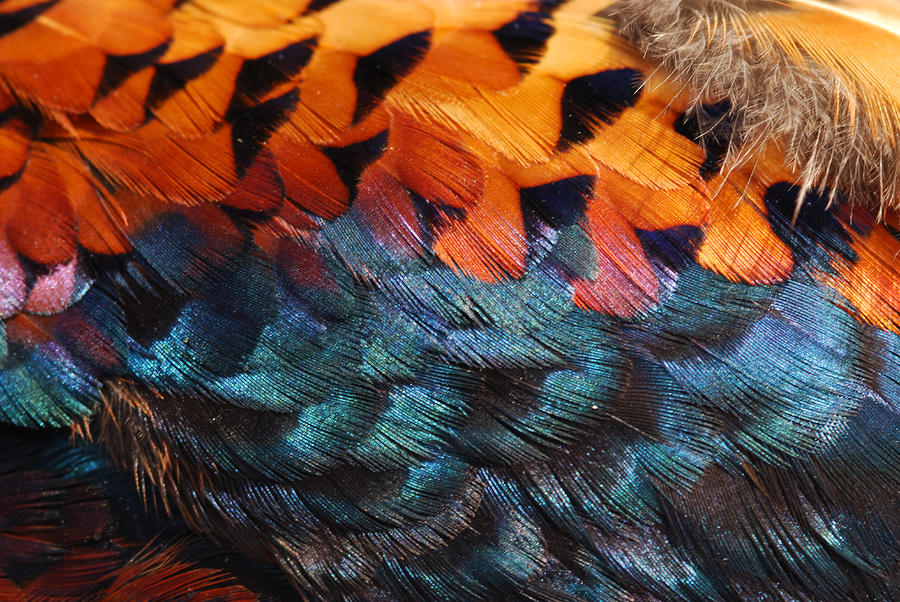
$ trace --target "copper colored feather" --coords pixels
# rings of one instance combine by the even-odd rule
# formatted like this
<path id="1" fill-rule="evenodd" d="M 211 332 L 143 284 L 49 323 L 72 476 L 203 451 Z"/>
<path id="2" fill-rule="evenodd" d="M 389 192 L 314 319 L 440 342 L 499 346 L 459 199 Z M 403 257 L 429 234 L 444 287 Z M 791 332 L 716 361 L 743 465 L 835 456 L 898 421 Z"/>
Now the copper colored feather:
<path id="1" fill-rule="evenodd" d="M 101 0 L 0 0 L 0 599 L 623 600 L 893 599 L 900 596 L 900 150 L 900 8 L 893 2 L 786 0 Z"/>

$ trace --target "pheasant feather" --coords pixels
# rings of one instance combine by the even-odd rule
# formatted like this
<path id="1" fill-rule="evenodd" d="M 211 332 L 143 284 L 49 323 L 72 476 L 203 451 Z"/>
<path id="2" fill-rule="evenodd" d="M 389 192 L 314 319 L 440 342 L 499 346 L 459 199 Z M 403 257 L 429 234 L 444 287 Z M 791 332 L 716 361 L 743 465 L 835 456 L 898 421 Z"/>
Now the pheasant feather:
<path id="1" fill-rule="evenodd" d="M 900 105 L 892 5 L 795 1 L 267 0 L 6 0 L 0 6 L 0 599 L 607 600 L 893 599 L 900 595 L 900 224 L 896 195 Z"/>

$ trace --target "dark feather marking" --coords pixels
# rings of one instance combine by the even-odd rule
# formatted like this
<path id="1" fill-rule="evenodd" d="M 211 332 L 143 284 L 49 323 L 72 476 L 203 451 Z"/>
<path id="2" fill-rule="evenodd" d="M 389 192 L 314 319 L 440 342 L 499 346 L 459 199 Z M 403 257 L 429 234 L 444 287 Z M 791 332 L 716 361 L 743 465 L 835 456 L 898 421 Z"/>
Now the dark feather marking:
<path id="1" fill-rule="evenodd" d="M 538 3 L 538 8 L 539 12 L 546 13 L 551 13 L 560 7 L 569 0 L 544 0 Z"/>
<path id="2" fill-rule="evenodd" d="M 485 565 L 490 558 L 491 542 L 496 540 L 497 522 L 482 504 L 467 530 L 454 539 L 444 548 L 413 558 L 407 563 L 402 564 L 395 561 L 383 562 L 376 573 L 375 580 L 384 587 L 390 589 L 395 596 L 402 597 L 412 592 L 420 599 L 432 598 L 439 594 L 446 598 L 463 600 L 470 599 L 497 599 L 496 591 L 492 597 L 483 578 L 492 568 Z"/>
<path id="3" fill-rule="evenodd" d="M 243 177 L 256 158 L 265 143 L 274 131 L 287 119 L 289 112 L 293 110 L 299 101 L 299 90 L 294 88 L 284 94 L 253 106 L 232 115 L 232 141 L 236 172 L 239 177 Z"/>
<path id="4" fill-rule="evenodd" d="M 339 176 L 351 193 L 351 201 L 356 195 L 357 187 L 361 174 L 366 167 L 378 159 L 387 147 L 389 130 L 384 130 L 369 139 L 342 147 L 322 147 L 322 151 L 334 164 Z"/>
<path id="5" fill-rule="evenodd" d="M 27 114 L 25 115 L 21 115 L 22 113 L 21 108 L 15 105 L 11 105 L 11 106 L 1 111 L 0 112 L 0 126 L 5 124 L 14 117 L 21 116 L 27 118 Z M 38 127 L 36 123 L 33 127 L 34 130 Z"/>
<path id="6" fill-rule="evenodd" d="M 571 231 L 583 216 L 596 179 L 592 176 L 576 176 L 542 185 L 520 189 L 520 199 L 530 261 L 540 263 L 553 248 L 574 260 L 575 265 L 567 266 L 564 263 L 558 267 L 574 277 L 579 271 L 578 265 L 585 267 L 594 257 L 593 252 L 585 253 L 574 250 L 573 246 L 584 239 L 578 232 Z M 568 249 L 570 253 L 562 252 L 562 248 Z M 558 255 L 554 263 L 559 263 Z M 564 228 L 567 232 L 561 233 Z"/>
<path id="7" fill-rule="evenodd" d="M 584 175 L 559 180 L 542 185 L 520 189 L 520 198 L 522 203 L 523 211 L 535 214 L 556 229 L 574 224 L 583 216 L 587 202 L 594 185 L 595 177 Z"/>
<path id="8" fill-rule="evenodd" d="M 566 86 L 561 100 L 562 126 L 557 146 L 558 150 L 565 150 L 574 145 L 589 141 L 593 136 L 591 128 L 599 123 L 611 124 L 616 117 L 626 108 L 633 106 L 639 99 L 643 77 L 640 71 L 625 68 L 616 70 L 609 70 L 573 79 Z"/>
<path id="9" fill-rule="evenodd" d="M 317 43 L 316 38 L 309 38 L 289 45 L 277 51 L 259 58 L 245 61 L 242 66 L 236 79 L 234 96 L 231 101 L 229 114 L 242 110 L 248 104 L 257 100 L 279 85 L 290 80 L 306 66 L 311 58 Z"/>
<path id="10" fill-rule="evenodd" d="M 662 230 L 644 230 L 636 229 L 635 233 L 641 242 L 647 256 L 657 269 L 662 268 L 669 270 L 678 271 L 688 266 L 703 239 L 703 232 L 701 228 L 693 226 L 679 226 Z"/>
<path id="11" fill-rule="evenodd" d="M 53 266 L 38 263 L 21 254 L 17 254 L 17 260 L 24 273 L 24 279 L 26 284 L 30 289 L 36 282 L 38 277 L 46 275 L 50 273 Z"/>
<path id="12" fill-rule="evenodd" d="M 48 1 L 30 6 L 18 11 L 0 15 L 0 36 L 6 35 L 28 24 L 58 2 L 60 0 L 48 0 Z"/>
<path id="13" fill-rule="evenodd" d="M 18 182 L 24 173 L 27 166 L 27 162 L 25 162 L 20 169 L 16 172 L 12 174 L 5 176 L 0 177 L 0 191 L 5 190 L 13 185 Z"/>
<path id="14" fill-rule="evenodd" d="M 151 83 L 147 98 L 147 106 L 152 109 L 160 104 L 183 88 L 191 81 L 202 75 L 212 67 L 223 53 L 224 47 L 220 46 L 185 60 L 163 65 L 157 65 L 155 73 Z"/>
<path id="15" fill-rule="evenodd" d="M 354 123 L 358 122 L 370 112 L 393 86 L 408 73 L 423 59 L 431 44 L 431 30 L 425 30 L 400 39 L 358 59 L 353 75 L 353 79 L 358 95 L 353 117 Z"/>
<path id="16" fill-rule="evenodd" d="M 850 245 L 850 236 L 835 214 L 838 207 L 845 202 L 842 194 L 838 191 L 833 203 L 829 201 L 831 190 L 810 190 L 806 192 L 798 211 L 797 207 L 802 189 L 797 185 L 781 181 L 769 187 L 764 196 L 764 200 L 768 213 L 768 218 L 773 230 L 791 249 L 795 259 L 800 262 L 827 260 L 830 253 L 834 253 L 853 263 L 857 260 L 857 255 Z"/>
<path id="17" fill-rule="evenodd" d="M 131 337 L 143 347 L 148 348 L 154 342 L 165 338 L 173 328 L 184 305 L 190 298 L 186 296 L 160 295 L 142 288 L 132 287 L 134 293 L 133 297 L 123 299 L 122 306 L 124 313 L 126 330 Z"/>
<path id="18" fill-rule="evenodd" d="M 134 259 L 119 257 L 93 257 L 90 263 L 97 275 L 103 277 L 100 287 L 112 291 L 122 310 L 125 329 L 132 338 L 145 347 L 167 336 L 184 304 L 190 298 L 186 293 L 173 290 L 164 277 L 143 259 L 142 254 L 155 254 L 180 269 L 182 262 L 187 262 L 187 251 L 171 243 L 171 238 L 198 236 L 193 226 L 181 216 L 168 216 L 159 221 L 159 228 L 142 237 L 139 243 L 141 253 L 134 253 Z"/>
<path id="19" fill-rule="evenodd" d="M 180 457 L 188 459 L 199 473 L 209 469 L 209 457 L 215 455 L 219 471 L 236 471 L 250 480 L 294 481 L 306 476 L 309 470 L 295 450 L 286 445 L 285 439 L 297 425 L 297 416 L 289 412 L 267 412 L 225 404 L 210 404 L 207 397 L 189 394 L 157 397 L 141 393 L 147 399 L 154 428 L 169 439 Z M 128 417 L 129 407 L 124 406 L 116 412 Z M 134 423 L 148 419 L 135 416 Z M 162 469 L 158 469 L 157 479 L 162 476 Z M 156 460 L 151 460 L 148 465 L 153 466 Z"/>
<path id="20" fill-rule="evenodd" d="M 312 0 L 306 8 L 302 14 L 305 15 L 323 10 L 334 4 L 340 0 Z"/>
<path id="21" fill-rule="evenodd" d="M 445 228 L 452 222 L 463 220 L 466 214 L 465 210 L 440 203 L 428 200 L 411 190 L 407 189 L 408 193 L 417 213 L 419 220 L 419 225 L 423 234 L 423 245 L 429 247 L 434 243 L 433 235 Z"/>
<path id="22" fill-rule="evenodd" d="M 168 335 L 185 303 L 199 296 L 222 276 L 223 265 L 227 266 L 226 258 L 206 247 L 202 241 L 209 236 L 203 225 L 180 213 L 160 215 L 132 238 L 135 250 L 127 256 L 108 256 L 92 255 L 84 264 L 89 273 L 97 279 L 96 288 L 103 292 L 92 300 L 95 306 L 108 305 L 103 298 L 118 300 L 114 310 L 123 313 L 118 319 L 109 316 L 100 321 L 100 325 L 121 321 L 127 333 L 136 341 L 146 347 Z M 246 242 L 238 236 L 228 242 L 228 253 L 236 254 Z"/>
<path id="23" fill-rule="evenodd" d="M 111 55 L 107 57 L 102 76 L 95 98 L 96 101 L 106 96 L 124 83 L 129 76 L 154 64 L 167 50 L 171 43 L 171 39 L 144 53 L 134 55 L 118 56 Z"/>
<path id="24" fill-rule="evenodd" d="M 682 113 L 674 124 L 675 131 L 703 147 L 706 154 L 704 161 L 700 167 L 700 176 L 707 181 L 719 174 L 733 137 L 733 118 L 730 105 L 726 100 L 712 105 L 701 105 L 692 111 Z"/>
<path id="25" fill-rule="evenodd" d="M 287 115 L 299 101 L 299 91 L 295 88 L 280 96 L 255 105 L 257 100 L 271 90 L 294 77 L 311 59 L 317 41 L 313 37 L 290 45 L 278 51 L 256 59 L 245 61 L 236 79 L 234 92 L 225 116 L 227 121 L 233 124 L 232 137 L 237 175 L 243 176 L 255 159 L 267 139 L 284 121 Z"/>
<path id="26" fill-rule="evenodd" d="M 547 21 L 547 15 L 537 12 L 523 12 L 517 18 L 495 30 L 493 34 L 502 48 L 516 64 L 521 74 L 527 73 L 530 67 L 539 61 L 544 51 L 547 41 L 553 34 L 556 29 Z"/>

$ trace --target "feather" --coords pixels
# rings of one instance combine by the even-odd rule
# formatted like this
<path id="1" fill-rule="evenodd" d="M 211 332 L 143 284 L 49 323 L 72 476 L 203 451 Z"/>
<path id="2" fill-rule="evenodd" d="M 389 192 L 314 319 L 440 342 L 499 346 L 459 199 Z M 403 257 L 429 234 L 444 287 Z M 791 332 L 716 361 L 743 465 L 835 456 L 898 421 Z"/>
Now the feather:
<path id="1" fill-rule="evenodd" d="M 897 91 L 900 87 L 900 74 L 892 58 L 900 49 L 900 37 L 889 21 L 876 20 L 845 7 L 809 0 L 747 2 L 723 0 L 688 2 L 669 0 L 662 2 L 622 1 L 611 6 L 607 12 L 616 19 L 622 34 L 685 86 L 694 103 L 729 102 L 728 116 L 735 124 L 726 154 L 730 162 L 750 160 L 768 141 L 775 140 L 784 147 L 786 165 L 801 174 L 804 187 L 827 186 L 842 190 L 850 199 L 881 212 L 896 205 L 900 166 L 897 151 L 900 119 Z M 882 12 L 896 19 L 897 7 L 883 2 Z"/>
<path id="2" fill-rule="evenodd" d="M 900 279 L 897 202 L 898 83 L 890 49 L 896 45 L 889 5 L 806 1 L 416 0 L 109 0 L 0 1 L 0 491 L 0 597 L 120 599 L 499 600 L 893 599 L 900 595 Z"/>
<path id="3" fill-rule="evenodd" d="M 181 529 L 169 527 L 169 532 L 153 531 L 161 526 L 160 516 L 143 508 L 126 481 L 114 472 L 99 450 L 90 445 L 74 450 L 59 432 L 50 436 L 4 426 L 0 478 L 6 493 L 0 513 L 5 518 L 0 535 L 0 593 L 9 600 L 41 598 L 117 599 L 177 596 L 189 591 L 200 600 L 257 600 L 261 597 L 237 583 L 237 579 L 221 568 L 223 553 Z M 266 576 L 266 572 L 250 564 L 235 568 L 251 578 Z M 264 598 L 279 593 L 276 577 Z"/>

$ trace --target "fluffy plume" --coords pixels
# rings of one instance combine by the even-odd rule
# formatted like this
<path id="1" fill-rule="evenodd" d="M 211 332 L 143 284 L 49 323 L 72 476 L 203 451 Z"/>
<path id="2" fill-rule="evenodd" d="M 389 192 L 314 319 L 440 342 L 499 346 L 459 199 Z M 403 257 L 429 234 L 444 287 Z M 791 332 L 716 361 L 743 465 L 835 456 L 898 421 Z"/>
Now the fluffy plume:
<path id="1" fill-rule="evenodd" d="M 829 186 L 841 189 L 852 201 L 864 203 L 878 211 L 898 206 L 897 191 L 900 180 L 900 153 L 897 148 L 900 131 L 900 72 L 893 63 L 900 50 L 900 38 L 894 31 L 845 10 L 806 0 L 632 0 L 615 3 L 607 12 L 618 21 L 619 31 L 650 60 L 684 83 L 697 110 L 703 103 L 729 101 L 732 110 L 725 116 L 734 122 L 727 158 L 733 163 L 748 159 L 772 140 L 783 148 L 790 168 L 800 171 L 805 186 Z"/>

